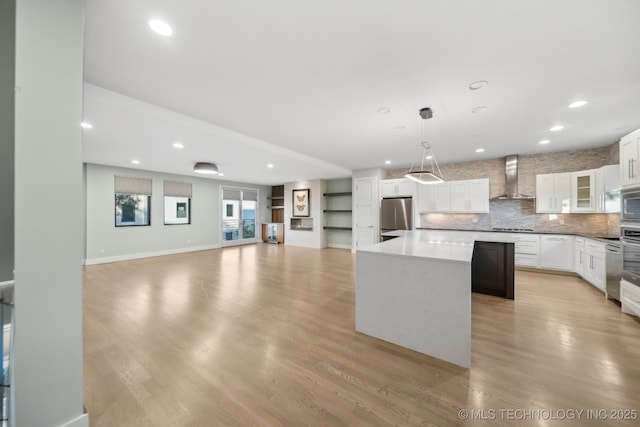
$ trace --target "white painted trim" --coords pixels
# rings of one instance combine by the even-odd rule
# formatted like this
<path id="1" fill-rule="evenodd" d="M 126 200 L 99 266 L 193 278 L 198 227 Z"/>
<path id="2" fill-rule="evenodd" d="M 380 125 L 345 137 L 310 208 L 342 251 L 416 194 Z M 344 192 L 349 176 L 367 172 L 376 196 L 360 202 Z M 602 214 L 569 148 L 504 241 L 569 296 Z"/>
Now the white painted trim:
<path id="1" fill-rule="evenodd" d="M 14 280 L 10 280 L 8 281 L 0 282 L 0 289 L 13 287 L 15 286 L 15 282 Z"/>
<path id="2" fill-rule="evenodd" d="M 84 265 L 91 265 L 109 263 L 145 258 L 184 253 L 206 250 L 217 249 L 221 248 L 221 244 L 215 244 L 213 245 L 208 245 L 174 249 L 158 251 L 146 252 L 132 254 L 128 254 L 110 257 L 90 258 L 84 260 Z"/>
<path id="3" fill-rule="evenodd" d="M 85 413 L 72 420 L 61 425 L 60 427 L 89 427 L 89 413 Z"/>

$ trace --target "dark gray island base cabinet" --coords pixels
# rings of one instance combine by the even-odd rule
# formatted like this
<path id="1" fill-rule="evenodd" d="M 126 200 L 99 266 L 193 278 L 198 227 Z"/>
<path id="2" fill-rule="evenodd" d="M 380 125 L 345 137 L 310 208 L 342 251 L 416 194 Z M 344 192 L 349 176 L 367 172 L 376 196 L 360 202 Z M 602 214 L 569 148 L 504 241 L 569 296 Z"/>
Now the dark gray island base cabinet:
<path id="1" fill-rule="evenodd" d="M 508 299 L 514 299 L 514 243 L 507 243 L 476 241 L 474 245 L 471 267 L 472 275 L 472 292 L 501 297 Z"/>

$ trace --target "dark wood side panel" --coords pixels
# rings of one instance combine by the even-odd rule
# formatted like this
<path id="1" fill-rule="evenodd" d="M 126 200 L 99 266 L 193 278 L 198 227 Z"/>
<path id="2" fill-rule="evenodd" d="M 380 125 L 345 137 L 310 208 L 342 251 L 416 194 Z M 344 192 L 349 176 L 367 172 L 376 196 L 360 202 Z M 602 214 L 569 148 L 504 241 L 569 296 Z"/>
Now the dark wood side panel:
<path id="1" fill-rule="evenodd" d="M 474 246 L 472 262 L 472 292 L 502 297 L 503 298 L 514 299 L 514 243 L 509 243 L 487 242 L 477 241 Z"/>

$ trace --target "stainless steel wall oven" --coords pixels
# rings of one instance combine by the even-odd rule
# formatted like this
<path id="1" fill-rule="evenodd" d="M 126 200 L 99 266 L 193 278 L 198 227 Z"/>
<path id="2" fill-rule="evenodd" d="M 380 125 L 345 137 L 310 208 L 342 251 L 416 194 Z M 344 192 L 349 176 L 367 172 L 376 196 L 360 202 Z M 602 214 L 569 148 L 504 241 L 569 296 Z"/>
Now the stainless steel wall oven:
<path id="1" fill-rule="evenodd" d="M 621 191 L 621 222 L 633 222 L 637 221 L 640 222 L 640 188 L 633 189 L 627 189 Z"/>
<path id="2" fill-rule="evenodd" d="M 621 234 L 620 239 L 622 247 L 623 257 L 623 269 L 622 276 L 625 280 L 638 286 L 640 286 L 640 223 L 625 223 L 621 225 Z"/>

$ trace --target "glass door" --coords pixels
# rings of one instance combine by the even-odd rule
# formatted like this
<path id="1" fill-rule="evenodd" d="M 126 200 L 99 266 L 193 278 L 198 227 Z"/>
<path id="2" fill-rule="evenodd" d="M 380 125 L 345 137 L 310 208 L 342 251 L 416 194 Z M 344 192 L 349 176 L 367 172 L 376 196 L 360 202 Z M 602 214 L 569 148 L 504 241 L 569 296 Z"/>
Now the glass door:
<path id="1" fill-rule="evenodd" d="M 223 246 L 229 245 L 253 243 L 257 242 L 256 235 L 256 222 L 258 210 L 257 202 L 258 196 L 258 191 L 250 189 L 223 188 L 222 193 L 222 242 Z"/>

